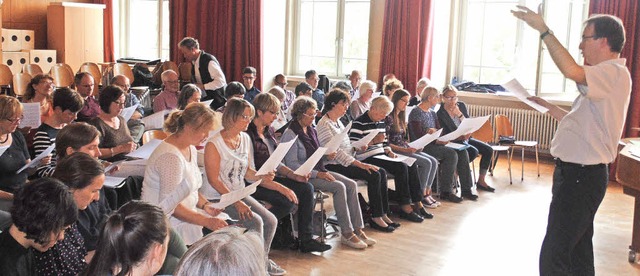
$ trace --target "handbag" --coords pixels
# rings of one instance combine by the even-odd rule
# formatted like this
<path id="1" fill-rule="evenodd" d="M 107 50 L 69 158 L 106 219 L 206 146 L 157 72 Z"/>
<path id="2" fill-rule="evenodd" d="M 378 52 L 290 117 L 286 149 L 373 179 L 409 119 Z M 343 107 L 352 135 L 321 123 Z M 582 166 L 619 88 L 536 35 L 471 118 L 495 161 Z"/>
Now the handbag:
<path id="1" fill-rule="evenodd" d="M 499 138 L 499 144 L 515 144 L 515 140 L 516 141 L 514 136 L 504 136 L 500 135 Z"/>

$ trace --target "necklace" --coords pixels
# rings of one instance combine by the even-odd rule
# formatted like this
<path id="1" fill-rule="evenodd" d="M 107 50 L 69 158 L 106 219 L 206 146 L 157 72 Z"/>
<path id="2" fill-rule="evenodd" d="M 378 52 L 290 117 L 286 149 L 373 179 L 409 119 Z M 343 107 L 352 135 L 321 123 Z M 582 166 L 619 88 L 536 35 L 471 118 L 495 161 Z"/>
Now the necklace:
<path id="1" fill-rule="evenodd" d="M 4 143 L 8 141 L 9 135 L 7 132 L 6 137 L 3 141 L 0 142 L 0 143 Z"/>

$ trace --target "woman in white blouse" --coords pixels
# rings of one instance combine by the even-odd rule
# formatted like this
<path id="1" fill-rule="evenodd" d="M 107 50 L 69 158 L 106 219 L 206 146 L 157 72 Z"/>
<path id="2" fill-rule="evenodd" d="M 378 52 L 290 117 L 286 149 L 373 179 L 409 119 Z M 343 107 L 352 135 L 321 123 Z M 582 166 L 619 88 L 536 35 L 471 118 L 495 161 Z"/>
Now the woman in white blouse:
<path id="1" fill-rule="evenodd" d="M 170 114 L 164 124 L 165 131 L 172 133 L 154 150 L 147 163 L 141 196 L 143 200 L 159 206 L 169 218 L 170 224 L 181 236 L 186 244 L 190 245 L 203 237 L 203 226 L 212 231 L 228 225 L 225 221 L 214 216 L 220 215 L 220 210 L 213 208 L 204 196 L 197 191 L 202 185 L 202 175 L 197 164 L 197 154 L 195 146 L 202 144 L 206 139 L 213 128 L 215 115 L 211 109 L 199 103 L 192 103 L 183 111 L 176 111 Z"/>

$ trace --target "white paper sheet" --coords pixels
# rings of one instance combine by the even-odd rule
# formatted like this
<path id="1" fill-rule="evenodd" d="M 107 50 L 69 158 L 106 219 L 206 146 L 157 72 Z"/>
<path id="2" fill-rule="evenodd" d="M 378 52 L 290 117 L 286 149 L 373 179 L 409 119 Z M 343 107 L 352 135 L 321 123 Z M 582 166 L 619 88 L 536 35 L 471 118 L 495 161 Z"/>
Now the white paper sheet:
<path id="1" fill-rule="evenodd" d="M 104 169 L 105 173 L 107 173 L 114 169 L 115 167 L 124 162 L 124 160 L 120 160 L 122 161 L 117 161 L 112 163 L 108 166 L 105 168 Z"/>
<path id="2" fill-rule="evenodd" d="M 54 143 L 50 145 L 50 146 L 37 156 L 30 162 L 26 164 L 20 169 L 15 173 L 18 174 L 30 167 L 34 167 L 39 164 L 40 161 L 44 158 L 50 155 L 55 148 L 55 143 Z"/>
<path id="3" fill-rule="evenodd" d="M 222 194 L 219 202 L 213 202 L 211 205 L 215 208 L 219 209 L 223 209 L 232 204 L 252 194 L 256 191 L 257 185 L 261 184 L 261 179 L 252 184 L 241 189 L 224 194 Z"/>
<path id="4" fill-rule="evenodd" d="M 123 109 L 120 114 L 125 120 L 125 121 L 129 121 L 136 110 L 139 104 L 137 104 Z"/>
<path id="5" fill-rule="evenodd" d="M 156 139 L 152 139 L 136 150 L 126 155 L 128 157 L 139 158 L 144 159 L 148 159 L 153 152 L 162 142 L 162 140 Z"/>
<path id="6" fill-rule="evenodd" d="M 404 163 L 408 166 L 412 166 L 416 160 L 415 158 L 398 154 L 396 154 L 397 156 L 396 158 L 392 158 L 388 156 L 385 154 L 380 154 L 382 155 L 378 155 L 374 156 L 374 158 L 395 162 L 400 162 Z"/>
<path id="7" fill-rule="evenodd" d="M 124 185 L 125 178 L 123 177 L 106 176 L 105 179 L 104 185 L 105 187 L 114 188 L 118 188 Z"/>
<path id="8" fill-rule="evenodd" d="M 408 122 L 409 120 L 409 116 L 412 110 L 418 106 L 416 105 L 414 106 L 406 106 L 405 113 L 405 118 L 406 116 L 405 121 Z"/>
<path id="9" fill-rule="evenodd" d="M 416 149 L 421 149 L 439 137 L 442 131 L 442 129 L 440 129 L 435 132 L 431 134 L 426 134 L 420 138 L 414 141 L 409 143 L 409 147 Z"/>
<path id="10" fill-rule="evenodd" d="M 4 155 L 4 152 L 11 146 L 4 146 L 0 147 L 0 155 L 1 157 L 3 153 Z"/>
<path id="11" fill-rule="evenodd" d="M 489 119 L 490 115 L 485 116 L 473 118 L 467 118 L 463 119 L 461 123 L 456 130 L 443 136 L 437 139 L 440 141 L 449 141 L 454 140 L 463 135 L 466 135 L 472 133 L 481 128 L 484 123 Z"/>
<path id="12" fill-rule="evenodd" d="M 460 150 L 465 149 L 469 147 L 468 145 L 458 143 L 450 142 L 445 145 L 445 146 L 451 148 L 458 150 Z"/>
<path id="13" fill-rule="evenodd" d="M 374 92 L 372 93 L 372 97 L 371 99 L 378 97 L 383 93 L 381 92 Z"/>
<path id="14" fill-rule="evenodd" d="M 349 122 L 349 123 L 341 132 L 334 136 L 332 138 L 326 145 L 324 145 L 327 149 L 327 154 L 330 154 L 336 152 L 343 140 L 347 137 L 348 133 L 348 132 L 351 128 L 353 122 Z"/>
<path id="15" fill-rule="evenodd" d="M 369 144 L 375 137 L 379 132 L 380 134 L 380 130 L 376 129 L 375 129 L 365 136 L 359 140 L 351 143 L 351 146 L 358 149 L 364 146 Z"/>
<path id="16" fill-rule="evenodd" d="M 526 98 L 531 96 L 517 79 L 515 78 L 501 86 L 505 87 L 509 91 L 513 93 L 513 95 L 524 103 L 530 106 L 540 112 L 544 113 L 548 112 L 548 108 L 546 108 Z"/>
<path id="17" fill-rule="evenodd" d="M 144 123 L 145 125 L 145 130 L 158 129 L 162 129 L 165 118 L 165 115 L 172 111 L 168 110 L 165 110 L 163 111 L 157 112 L 149 116 L 141 118 Z"/>
<path id="18" fill-rule="evenodd" d="M 291 147 L 297 140 L 297 134 L 292 140 L 287 142 L 281 143 L 278 146 L 259 170 L 256 172 L 256 176 L 265 175 L 270 172 L 276 170 L 277 166 L 281 163 L 282 159 L 284 158 Z"/>
<path id="19" fill-rule="evenodd" d="M 199 103 L 201 103 L 208 107 L 210 106 L 213 101 L 213 99 L 211 100 L 204 101 Z"/>
<path id="20" fill-rule="evenodd" d="M 323 147 L 319 147 L 314 154 L 305 161 L 298 169 L 294 171 L 294 173 L 301 176 L 305 176 L 309 174 L 313 169 L 318 162 L 324 155 L 327 150 L 327 148 Z"/>
<path id="21" fill-rule="evenodd" d="M 42 122 L 41 123 L 40 103 L 22 103 L 23 109 L 23 114 L 24 118 L 21 121 L 19 127 L 22 128 L 27 127 L 36 128 L 40 126 Z"/>

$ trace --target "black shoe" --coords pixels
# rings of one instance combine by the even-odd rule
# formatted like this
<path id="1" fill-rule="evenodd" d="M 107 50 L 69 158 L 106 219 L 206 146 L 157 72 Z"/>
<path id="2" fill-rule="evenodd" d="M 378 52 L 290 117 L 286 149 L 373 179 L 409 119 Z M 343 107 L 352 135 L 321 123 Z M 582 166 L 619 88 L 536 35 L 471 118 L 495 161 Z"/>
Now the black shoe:
<path id="1" fill-rule="evenodd" d="M 481 190 L 489 192 L 495 192 L 495 188 L 492 187 L 488 185 L 487 186 L 477 185 L 476 185 L 478 190 Z"/>
<path id="2" fill-rule="evenodd" d="M 462 191 L 461 195 L 466 199 L 467 199 L 475 201 L 478 199 L 478 196 L 471 193 L 471 191 Z"/>
<path id="3" fill-rule="evenodd" d="M 399 213 L 399 217 L 410 221 L 419 223 L 423 222 L 424 218 L 414 212 L 407 213 L 403 211 L 400 211 Z"/>
<path id="4" fill-rule="evenodd" d="M 435 216 L 431 213 L 427 212 L 424 208 L 420 208 L 418 211 L 419 215 L 421 215 L 423 218 L 428 219 L 433 219 L 434 217 Z"/>
<path id="5" fill-rule="evenodd" d="M 455 195 L 456 194 L 448 193 L 444 193 L 440 195 L 443 200 L 446 200 L 455 203 L 460 203 L 464 200 L 462 198 Z"/>
<path id="6" fill-rule="evenodd" d="M 396 229 L 400 227 L 401 225 L 400 223 L 396 222 L 390 222 L 392 223 L 387 223 L 388 225 L 394 227 Z"/>
<path id="7" fill-rule="evenodd" d="M 376 230 L 383 232 L 390 233 L 394 231 L 395 229 L 394 227 L 389 225 L 385 227 L 379 225 L 372 219 L 369 220 L 370 227 Z"/>
<path id="8" fill-rule="evenodd" d="M 323 252 L 328 250 L 332 248 L 331 245 L 325 244 L 318 241 L 314 239 L 310 239 L 305 241 L 301 241 L 300 244 L 299 248 L 301 252 L 305 253 L 312 252 Z"/>

